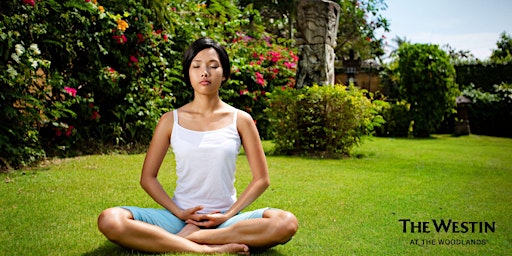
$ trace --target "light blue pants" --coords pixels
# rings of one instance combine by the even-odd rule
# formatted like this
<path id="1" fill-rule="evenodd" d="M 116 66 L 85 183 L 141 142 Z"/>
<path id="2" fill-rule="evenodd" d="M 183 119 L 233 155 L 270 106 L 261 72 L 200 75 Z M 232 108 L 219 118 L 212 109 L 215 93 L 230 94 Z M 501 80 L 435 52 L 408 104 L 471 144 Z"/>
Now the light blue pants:
<path id="1" fill-rule="evenodd" d="M 129 210 L 132 214 L 135 220 L 142 221 L 154 225 L 158 226 L 173 234 L 177 234 L 186 224 L 185 222 L 177 217 L 166 209 L 144 208 L 137 207 L 131 206 L 122 206 L 122 208 Z M 237 214 L 220 225 L 216 228 L 224 228 L 232 225 L 240 221 L 245 220 L 258 218 L 262 218 L 265 210 L 270 208 L 262 208 L 256 210 Z"/>

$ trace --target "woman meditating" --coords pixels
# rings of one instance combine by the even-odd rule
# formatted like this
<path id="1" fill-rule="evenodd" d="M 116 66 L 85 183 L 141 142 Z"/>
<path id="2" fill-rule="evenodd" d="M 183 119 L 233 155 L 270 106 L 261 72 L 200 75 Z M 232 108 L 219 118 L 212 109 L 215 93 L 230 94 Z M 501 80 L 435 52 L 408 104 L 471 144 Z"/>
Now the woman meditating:
<path id="1" fill-rule="evenodd" d="M 140 181 L 142 187 L 163 209 L 142 208 L 131 206 L 114 207 L 104 210 L 100 215 L 98 221 L 99 230 L 110 240 L 122 246 L 148 252 L 244 253 L 248 253 L 251 248 L 268 248 L 288 242 L 296 232 L 298 227 L 298 221 L 292 213 L 275 208 L 265 208 L 247 212 L 241 212 L 260 196 L 269 185 L 268 167 L 256 126 L 250 115 L 223 102 L 219 96 L 219 88 L 230 78 L 230 62 L 226 51 L 220 44 L 209 38 L 201 38 L 194 42 L 185 53 L 183 63 L 183 73 L 185 82 L 194 90 L 194 98 L 190 103 L 163 115 L 155 129 L 143 166 Z M 177 181 L 173 196 L 169 196 L 157 178 L 161 164 L 170 146 L 175 154 Z M 236 162 L 240 147 L 243 146 L 252 174 L 252 180 L 238 198 L 234 185 Z"/>

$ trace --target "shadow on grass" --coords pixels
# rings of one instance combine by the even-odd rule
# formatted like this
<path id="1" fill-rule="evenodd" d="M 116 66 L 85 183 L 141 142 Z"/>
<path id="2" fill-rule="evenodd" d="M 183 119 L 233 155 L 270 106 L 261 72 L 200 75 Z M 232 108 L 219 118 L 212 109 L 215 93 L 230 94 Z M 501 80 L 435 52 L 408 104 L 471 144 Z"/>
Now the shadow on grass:
<path id="1" fill-rule="evenodd" d="M 92 256 L 109 255 L 113 256 L 144 255 L 152 255 L 150 254 L 145 254 L 121 247 L 115 244 L 105 240 L 104 244 L 94 250 L 90 251 L 86 253 L 82 254 L 82 256 Z"/>
<path id="2" fill-rule="evenodd" d="M 82 256 L 103 256 L 107 255 L 112 256 L 131 256 L 136 255 L 140 256 L 145 255 L 143 256 L 152 255 L 162 255 L 159 254 L 146 253 L 124 248 L 113 243 L 105 240 L 104 244 L 94 250 L 90 251 L 86 253 L 82 254 Z M 263 256 L 266 255 L 279 256 L 283 256 L 283 254 L 277 251 L 273 247 L 272 249 L 257 251 L 259 250 L 252 250 L 250 255 L 259 255 Z M 175 255 L 174 254 L 166 254 L 164 255 Z M 180 255 L 182 254 L 175 254 Z"/>

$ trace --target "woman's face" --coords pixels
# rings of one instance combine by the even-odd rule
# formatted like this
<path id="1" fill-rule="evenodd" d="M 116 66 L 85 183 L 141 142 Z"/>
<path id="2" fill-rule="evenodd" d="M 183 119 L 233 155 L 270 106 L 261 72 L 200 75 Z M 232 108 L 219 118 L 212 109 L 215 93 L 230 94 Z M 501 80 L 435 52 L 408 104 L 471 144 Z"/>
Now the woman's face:
<path id="1" fill-rule="evenodd" d="M 190 66 L 189 71 L 189 75 L 191 84 L 195 92 L 203 94 L 207 94 L 218 93 L 220 86 L 225 79 L 223 75 L 223 70 L 218 54 L 215 49 L 211 48 L 207 48 L 199 52 L 193 59 Z"/>

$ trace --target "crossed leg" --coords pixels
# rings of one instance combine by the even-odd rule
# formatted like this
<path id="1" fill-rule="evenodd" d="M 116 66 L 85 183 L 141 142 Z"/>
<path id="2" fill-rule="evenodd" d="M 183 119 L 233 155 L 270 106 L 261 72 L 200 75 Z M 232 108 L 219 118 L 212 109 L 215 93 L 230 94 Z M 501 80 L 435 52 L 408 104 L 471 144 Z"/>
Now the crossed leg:
<path id="1" fill-rule="evenodd" d="M 134 220 L 130 211 L 122 208 L 109 208 L 101 213 L 98 219 L 98 228 L 108 239 L 115 243 L 129 248 L 147 252 L 159 253 L 168 252 L 184 252 L 207 253 L 247 253 L 249 249 L 247 245 L 242 244 L 230 243 L 215 245 L 202 245 L 191 241 L 185 238 L 172 234 L 161 228 L 141 221 Z"/>
<path id="2" fill-rule="evenodd" d="M 186 226 L 183 231 L 178 235 L 182 235 L 187 239 L 200 244 L 223 244 L 230 242 L 244 244 L 250 247 L 261 248 L 268 248 L 288 242 L 296 232 L 298 228 L 298 222 L 295 216 L 289 212 L 276 209 L 268 209 L 263 214 L 263 218 L 251 219 L 238 222 L 226 228 L 214 229 L 200 229 Z"/>
<path id="3" fill-rule="evenodd" d="M 186 252 L 209 253 L 248 253 L 249 247 L 266 248 L 287 242 L 297 232 L 298 222 L 295 216 L 288 212 L 274 209 L 266 210 L 261 218 L 241 221 L 229 227 L 218 229 L 201 229 L 191 226 L 186 226 L 184 230 L 177 235 L 172 234 L 157 226 L 134 220 L 130 211 L 120 208 L 111 208 L 103 211 L 98 220 L 98 226 L 101 232 L 110 240 L 120 245 L 138 250 L 150 252 Z"/>

